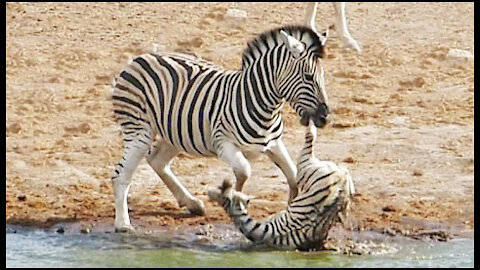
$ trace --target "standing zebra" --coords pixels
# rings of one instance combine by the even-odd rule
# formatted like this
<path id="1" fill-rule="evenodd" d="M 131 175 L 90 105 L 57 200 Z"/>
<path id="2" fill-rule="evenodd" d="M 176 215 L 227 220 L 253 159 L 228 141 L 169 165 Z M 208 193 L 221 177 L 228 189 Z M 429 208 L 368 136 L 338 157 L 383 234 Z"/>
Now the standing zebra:
<path id="1" fill-rule="evenodd" d="M 297 176 L 298 190 L 298 196 L 289 203 L 287 208 L 268 220 L 259 222 L 251 218 L 246 209 L 249 202 L 248 196 L 232 189 L 232 183 L 226 179 L 219 188 L 207 191 L 209 198 L 219 203 L 232 218 L 236 227 L 250 240 L 255 243 L 261 243 L 284 248 L 296 248 L 302 250 L 321 249 L 331 227 L 338 217 L 343 221 L 350 202 L 350 197 L 354 192 L 354 185 L 350 174 L 346 168 L 340 167 L 329 161 L 320 161 L 313 155 L 313 149 L 316 133 L 314 128 L 309 127 L 305 137 L 305 144 L 301 152 L 297 165 L 298 172 Z"/>
<path id="2" fill-rule="evenodd" d="M 128 213 L 127 196 L 133 174 L 141 159 L 146 156 L 147 161 L 171 191 L 181 207 L 185 205 L 191 213 L 205 215 L 205 209 L 202 201 L 192 196 L 172 172 L 170 168 L 171 160 L 181 152 L 205 156 L 216 156 L 232 166 L 236 179 L 236 190 L 240 191 L 252 172 L 245 155 L 252 153 L 266 153 L 285 175 L 290 187 L 290 200 L 296 196 L 296 168 L 281 139 L 283 128 L 281 109 L 287 100 L 301 117 L 301 124 L 306 125 L 311 118 L 319 129 L 326 124 L 328 112 L 322 60 L 328 30 L 321 35 L 306 26 L 288 26 L 265 32 L 249 43 L 242 56 L 242 69 L 234 71 L 227 71 L 213 64 L 185 54 L 145 54 L 136 58 L 124 68 L 116 79 L 112 97 L 115 117 L 120 124 L 124 139 L 124 153 L 112 176 L 115 199 L 115 227 L 118 232 L 132 229 Z"/>

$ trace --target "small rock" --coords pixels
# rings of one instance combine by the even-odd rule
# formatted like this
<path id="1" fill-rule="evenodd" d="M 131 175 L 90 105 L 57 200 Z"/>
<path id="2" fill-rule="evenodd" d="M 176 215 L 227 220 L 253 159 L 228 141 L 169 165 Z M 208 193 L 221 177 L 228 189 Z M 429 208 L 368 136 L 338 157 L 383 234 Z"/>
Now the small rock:
<path id="1" fill-rule="evenodd" d="M 63 139 L 60 139 L 56 141 L 56 145 L 62 146 L 64 147 L 68 146 L 67 142 Z"/>
<path id="2" fill-rule="evenodd" d="M 14 123 L 10 124 L 10 125 L 6 127 L 6 132 L 9 133 L 14 133 L 14 134 L 18 133 L 22 130 L 22 126 L 18 123 Z"/>
<path id="3" fill-rule="evenodd" d="M 201 47 L 201 46 L 204 42 L 202 38 L 202 37 L 197 36 L 199 37 L 195 37 L 187 41 L 178 41 L 177 44 L 182 47 L 186 48 L 190 48 L 192 47 L 197 48 Z"/>
<path id="4" fill-rule="evenodd" d="M 332 126 L 330 127 L 335 128 L 344 128 L 355 127 L 355 123 L 351 122 L 336 122 L 330 125 Z"/>
<path id="5" fill-rule="evenodd" d="M 60 83 L 61 82 L 59 78 L 55 77 L 51 77 L 51 78 L 47 80 L 47 82 L 52 83 Z"/>
<path id="6" fill-rule="evenodd" d="M 111 79 L 111 76 L 109 75 L 103 74 L 101 75 L 97 75 L 96 74 L 95 79 L 98 81 L 106 83 L 109 83 Z"/>
<path id="7" fill-rule="evenodd" d="M 243 10 L 235 9 L 228 9 L 224 17 L 225 19 L 242 20 L 246 20 L 247 18 L 247 12 Z"/>
<path id="8" fill-rule="evenodd" d="M 354 97 L 351 99 L 355 102 L 362 103 L 368 103 L 368 99 L 364 97 Z"/>
<path id="9" fill-rule="evenodd" d="M 422 77 L 416 77 L 416 78 L 409 80 L 403 80 L 399 81 L 399 85 L 401 86 L 408 87 L 413 87 L 411 86 L 418 87 L 422 87 L 426 82 L 424 78 Z"/>
<path id="10" fill-rule="evenodd" d="M 82 133 L 86 133 L 91 130 L 91 125 L 87 122 L 85 122 L 78 125 L 72 125 L 64 127 L 64 129 L 66 132 L 73 133 L 78 133 L 78 132 Z"/>
<path id="11" fill-rule="evenodd" d="M 387 212 L 395 212 L 396 210 L 396 208 L 395 207 L 391 205 L 386 205 L 388 206 L 384 206 L 382 209 L 382 211 Z"/>
<path id="12" fill-rule="evenodd" d="M 424 173 L 419 170 L 414 170 L 412 174 L 414 176 L 422 176 L 423 174 Z"/>
<path id="13" fill-rule="evenodd" d="M 20 201 L 25 201 L 26 200 L 26 196 L 25 195 L 21 195 L 16 198 Z"/>
<path id="14" fill-rule="evenodd" d="M 197 48 L 201 46 L 204 42 L 202 38 L 200 37 L 196 37 L 194 38 L 193 38 L 191 42 L 192 46 Z"/>
<path id="15" fill-rule="evenodd" d="M 435 197 L 433 196 L 424 196 L 419 198 L 421 199 L 419 200 L 424 201 L 434 201 L 435 199 Z"/>
<path id="16" fill-rule="evenodd" d="M 78 130 L 82 133 L 87 133 L 91 128 L 90 124 L 85 122 L 86 123 L 83 123 L 78 126 Z"/>
<path id="17" fill-rule="evenodd" d="M 422 77 L 418 77 L 413 80 L 413 85 L 417 87 L 422 87 L 426 82 L 424 78 Z"/>
<path id="18" fill-rule="evenodd" d="M 159 44 L 155 43 L 153 43 L 152 46 L 152 51 L 153 53 L 157 53 L 163 50 L 164 48 L 159 49 Z"/>
<path id="19" fill-rule="evenodd" d="M 387 234 L 393 236 L 397 236 L 397 235 L 396 231 L 390 228 L 386 228 L 383 230 L 384 234 Z"/>
<path id="20" fill-rule="evenodd" d="M 350 163 L 355 163 L 355 159 L 352 157 L 350 156 L 348 157 L 343 160 L 343 162 Z"/>
<path id="21" fill-rule="evenodd" d="M 84 234 L 89 234 L 91 230 L 89 229 L 91 228 L 86 227 L 85 228 L 81 228 L 80 232 Z"/>
<path id="22" fill-rule="evenodd" d="M 449 49 L 449 50 L 446 56 L 446 59 L 456 61 L 474 61 L 474 55 L 471 53 L 467 51 L 458 49 Z"/>
<path id="23" fill-rule="evenodd" d="M 65 229 L 62 227 L 61 227 L 57 229 L 56 232 L 61 234 L 65 233 Z"/>

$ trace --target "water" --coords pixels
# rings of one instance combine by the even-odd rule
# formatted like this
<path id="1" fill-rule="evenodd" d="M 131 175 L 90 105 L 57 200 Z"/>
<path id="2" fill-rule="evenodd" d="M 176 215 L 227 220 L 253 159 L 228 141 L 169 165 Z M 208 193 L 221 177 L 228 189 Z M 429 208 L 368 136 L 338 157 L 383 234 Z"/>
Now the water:
<path id="1" fill-rule="evenodd" d="M 373 252 L 373 255 L 348 255 L 338 254 L 331 251 L 314 252 L 274 251 L 263 248 L 254 247 L 232 229 L 222 230 L 223 237 L 214 236 L 209 238 L 190 232 L 181 234 L 168 232 L 137 235 L 120 234 L 101 232 L 86 234 L 67 232 L 61 235 L 52 230 L 32 229 L 7 227 L 6 236 L 6 267 L 474 267 L 474 239 L 457 239 L 446 242 L 422 241 L 399 238 L 384 238 L 380 240 L 370 241 L 371 244 L 382 247 L 383 252 Z"/>

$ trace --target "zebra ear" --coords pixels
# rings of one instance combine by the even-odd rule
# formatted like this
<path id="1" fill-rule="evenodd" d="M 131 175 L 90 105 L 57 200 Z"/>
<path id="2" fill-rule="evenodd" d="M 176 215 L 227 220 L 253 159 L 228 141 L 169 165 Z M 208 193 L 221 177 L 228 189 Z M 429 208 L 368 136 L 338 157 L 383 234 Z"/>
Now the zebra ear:
<path id="1" fill-rule="evenodd" d="M 218 189 L 211 189 L 207 191 L 207 194 L 210 199 L 219 203 L 222 203 L 222 192 Z"/>
<path id="2" fill-rule="evenodd" d="M 324 46 L 325 46 L 326 41 L 328 37 L 329 29 L 328 27 L 320 36 L 319 34 L 320 41 L 323 47 Z"/>
<path id="3" fill-rule="evenodd" d="M 305 49 L 304 45 L 299 41 L 290 35 L 288 35 L 285 31 L 281 30 L 280 33 L 283 41 L 289 50 L 293 55 L 296 58 L 300 56 L 300 55 Z"/>

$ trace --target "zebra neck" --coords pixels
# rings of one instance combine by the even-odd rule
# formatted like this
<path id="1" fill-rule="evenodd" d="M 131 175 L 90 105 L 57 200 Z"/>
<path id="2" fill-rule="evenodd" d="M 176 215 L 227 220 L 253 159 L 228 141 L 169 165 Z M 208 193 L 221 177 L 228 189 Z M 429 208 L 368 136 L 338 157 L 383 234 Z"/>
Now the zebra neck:
<path id="1" fill-rule="evenodd" d="M 226 84 L 228 93 L 227 104 L 225 113 L 233 117 L 244 116 L 246 120 L 241 122 L 250 125 L 254 122 L 255 126 L 263 130 L 270 130 L 278 125 L 278 122 L 281 121 L 280 113 L 285 101 L 276 94 L 275 87 L 275 82 L 271 77 L 273 75 L 266 71 L 262 71 L 260 65 L 253 65 L 246 69 L 239 71 L 228 78 Z"/>
<path id="2" fill-rule="evenodd" d="M 282 106 L 284 100 L 278 93 L 276 75 L 273 69 L 266 65 L 266 60 L 262 58 L 243 70 L 242 71 L 240 77 L 240 83 L 237 89 L 241 89 L 244 93 L 247 100 L 258 104 L 258 108 L 262 108 L 262 111 L 272 113 L 278 110 L 278 108 Z"/>
<path id="3" fill-rule="evenodd" d="M 297 163 L 297 169 L 303 168 L 310 159 L 314 158 L 314 138 L 312 134 L 307 132 L 307 134 L 305 140 L 305 144 L 300 153 L 300 156 Z"/>
<path id="4" fill-rule="evenodd" d="M 241 70 L 243 79 L 251 83 L 247 86 L 251 91 L 253 90 L 261 95 L 271 109 L 275 109 L 283 105 L 284 99 L 279 90 L 281 80 L 285 73 L 291 65 L 286 46 L 280 44 L 267 50 L 263 50 L 260 48 L 251 52 L 252 58 L 244 57 L 244 64 Z"/>

